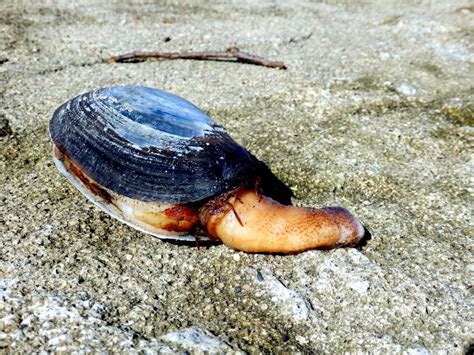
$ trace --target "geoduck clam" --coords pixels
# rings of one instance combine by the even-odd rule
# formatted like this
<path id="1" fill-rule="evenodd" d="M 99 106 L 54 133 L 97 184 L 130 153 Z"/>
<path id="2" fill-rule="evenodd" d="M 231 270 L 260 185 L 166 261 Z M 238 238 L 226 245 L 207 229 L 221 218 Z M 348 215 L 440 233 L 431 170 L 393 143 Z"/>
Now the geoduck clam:
<path id="1" fill-rule="evenodd" d="M 233 248 L 249 252 L 294 253 L 319 247 L 326 248 L 357 245 L 364 234 L 364 228 L 356 218 L 344 208 L 337 207 L 318 209 L 289 206 L 292 191 L 276 178 L 268 167 L 232 139 L 225 130 L 193 104 L 177 96 L 157 89 L 134 86 L 124 86 L 99 89 L 76 97 L 60 106 L 54 113 L 49 126 L 56 166 L 67 179 L 92 202 L 117 219 L 139 230 L 163 239 L 194 240 L 197 230 L 204 230 L 208 238 L 216 239 Z"/>

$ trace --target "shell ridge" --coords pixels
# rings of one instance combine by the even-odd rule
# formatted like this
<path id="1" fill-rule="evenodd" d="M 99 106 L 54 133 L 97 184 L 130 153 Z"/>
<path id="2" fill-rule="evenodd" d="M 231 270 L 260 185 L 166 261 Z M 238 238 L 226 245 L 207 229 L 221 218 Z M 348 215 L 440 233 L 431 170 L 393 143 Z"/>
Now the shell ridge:
<path id="1" fill-rule="evenodd" d="M 158 128 L 161 132 L 184 139 L 197 135 L 198 131 L 200 136 L 206 131 L 210 130 L 212 121 L 205 113 L 188 101 L 173 95 L 157 90 L 159 95 L 154 95 L 146 105 L 144 98 L 138 95 L 132 95 L 135 101 L 137 107 L 131 107 L 128 102 L 113 104 L 119 100 L 113 96 L 108 96 L 98 91 L 94 95 L 98 103 L 103 105 L 109 110 L 121 114 L 123 120 L 129 123 L 142 124 L 154 129 Z M 179 127 L 185 130 L 192 130 L 184 137 L 181 131 L 177 134 L 171 133 L 172 129 L 164 129 L 166 126 L 175 129 Z M 174 107 L 169 106 L 160 95 L 164 95 L 174 99 Z M 100 91 L 116 91 L 126 89 L 130 87 L 120 87 L 116 88 L 101 89 Z M 125 114 L 125 111 L 139 118 L 143 120 L 137 120 Z M 132 86 L 132 92 L 138 89 Z M 148 88 L 138 87 L 141 90 Z M 192 110 L 187 107 L 185 106 L 190 106 Z"/>
<path id="2" fill-rule="evenodd" d="M 152 127 L 138 123 L 132 120 L 101 102 L 96 102 L 97 108 L 95 110 L 102 109 L 103 113 L 115 116 L 118 122 L 115 125 L 109 121 L 104 122 L 104 129 L 108 129 L 114 131 L 132 146 L 143 148 L 153 147 L 153 143 L 162 140 L 163 142 L 168 142 L 169 146 L 174 147 L 179 151 L 180 145 L 182 146 L 186 145 L 179 140 L 185 140 L 187 137 L 182 137 L 177 134 L 171 134 L 167 132 L 160 131 L 160 135 L 152 134 L 157 131 Z M 128 132 L 137 132 L 140 134 L 129 135 Z M 137 138 L 141 140 L 137 143 Z"/>

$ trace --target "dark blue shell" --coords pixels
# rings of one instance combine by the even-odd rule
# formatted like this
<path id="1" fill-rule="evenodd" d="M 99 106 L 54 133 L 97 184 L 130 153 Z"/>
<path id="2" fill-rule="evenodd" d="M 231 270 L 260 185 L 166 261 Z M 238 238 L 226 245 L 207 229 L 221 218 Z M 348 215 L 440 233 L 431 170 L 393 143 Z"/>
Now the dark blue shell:
<path id="1" fill-rule="evenodd" d="M 259 176 L 275 186 L 284 186 L 271 173 L 268 168 L 232 139 L 225 130 L 194 105 L 179 97 L 157 89 L 135 86 L 125 86 L 100 89 L 79 96 L 65 103 L 55 111 L 49 126 L 51 138 L 56 147 L 99 184 L 121 195 L 144 201 L 157 201 L 181 203 L 200 201 L 224 192 L 244 183 L 253 183 Z"/>

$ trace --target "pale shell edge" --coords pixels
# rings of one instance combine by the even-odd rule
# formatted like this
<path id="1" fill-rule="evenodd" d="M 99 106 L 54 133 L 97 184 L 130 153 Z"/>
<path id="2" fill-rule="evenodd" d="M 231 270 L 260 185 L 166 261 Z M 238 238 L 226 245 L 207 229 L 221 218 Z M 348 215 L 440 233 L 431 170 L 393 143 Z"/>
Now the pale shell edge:
<path id="1" fill-rule="evenodd" d="M 94 195 L 86 188 L 84 186 L 81 181 L 72 174 L 68 172 L 59 159 L 55 157 L 53 151 L 53 160 L 57 168 L 66 179 L 77 189 L 90 201 L 101 210 L 123 223 L 134 229 L 149 235 L 151 235 L 160 239 L 164 239 L 187 242 L 191 241 L 196 241 L 196 237 L 191 235 L 166 235 L 157 233 L 153 233 L 140 227 L 125 219 L 110 205 L 105 204 L 98 196 Z M 199 236 L 199 241 L 206 241 L 210 239 L 205 236 Z"/>

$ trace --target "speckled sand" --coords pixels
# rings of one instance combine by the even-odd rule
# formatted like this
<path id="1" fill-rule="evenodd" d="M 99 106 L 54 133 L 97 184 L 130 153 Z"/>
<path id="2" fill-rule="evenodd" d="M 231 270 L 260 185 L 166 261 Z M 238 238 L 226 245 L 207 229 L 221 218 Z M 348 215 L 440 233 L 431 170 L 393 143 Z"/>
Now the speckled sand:
<path id="1" fill-rule="evenodd" d="M 463 353 L 472 342 L 474 333 L 472 299 L 473 272 L 473 145 L 474 141 L 473 4 L 465 1 L 416 1 L 406 2 L 342 1 L 243 2 L 206 4 L 202 2 L 115 2 L 94 0 L 66 1 L 5 1 L 0 1 L 0 246 L 0 352 L 103 350 L 167 352 L 352 352 Z M 162 88 L 189 99 L 226 127 L 232 136 L 270 166 L 296 193 L 294 203 L 314 206 L 343 205 L 355 212 L 372 233 L 372 240 L 362 249 L 312 251 L 293 256 L 249 255 L 219 245 L 200 248 L 164 242 L 132 230 L 92 206 L 53 168 L 47 123 L 55 108 L 72 96 L 101 86 L 138 84 Z M 244 51 L 286 62 L 286 71 L 241 64 L 197 61 L 170 61 L 111 65 L 100 62 L 109 56 L 135 50 L 224 50 L 235 43 Z"/>

